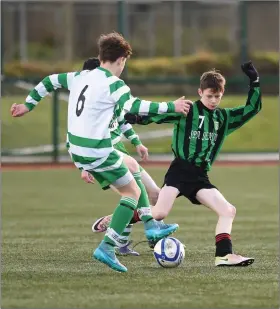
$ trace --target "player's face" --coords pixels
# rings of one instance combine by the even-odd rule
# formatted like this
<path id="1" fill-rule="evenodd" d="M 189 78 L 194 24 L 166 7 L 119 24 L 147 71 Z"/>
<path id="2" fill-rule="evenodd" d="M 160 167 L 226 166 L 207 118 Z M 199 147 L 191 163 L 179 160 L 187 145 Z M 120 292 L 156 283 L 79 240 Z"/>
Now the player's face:
<path id="1" fill-rule="evenodd" d="M 126 63 L 126 58 L 124 57 L 120 57 L 117 61 L 118 68 L 117 70 L 117 74 L 115 74 L 119 77 L 123 71 L 124 68 Z"/>
<path id="2" fill-rule="evenodd" d="M 201 102 L 209 109 L 213 110 L 219 106 L 217 105 L 219 105 L 223 95 L 223 91 L 214 92 L 211 88 L 208 88 L 203 90 L 199 89 L 198 88 L 198 93 L 201 98 Z"/>

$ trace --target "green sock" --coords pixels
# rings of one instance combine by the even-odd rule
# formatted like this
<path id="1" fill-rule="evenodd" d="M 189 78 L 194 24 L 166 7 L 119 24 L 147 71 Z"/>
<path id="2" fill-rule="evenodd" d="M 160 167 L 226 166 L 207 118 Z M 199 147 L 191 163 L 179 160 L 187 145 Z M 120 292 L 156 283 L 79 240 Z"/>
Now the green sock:
<path id="1" fill-rule="evenodd" d="M 143 183 L 142 184 L 141 175 L 139 171 L 138 173 L 134 173 L 133 176 L 137 183 L 141 191 L 141 194 L 139 200 L 138 199 L 137 211 L 140 218 L 143 222 L 146 222 L 152 219 L 153 219 L 151 212 L 151 210 L 148 197 L 147 192 Z"/>
<path id="2" fill-rule="evenodd" d="M 126 227 L 129 223 L 130 222 L 133 215 L 134 209 L 136 208 L 137 202 L 135 199 L 128 197 L 122 197 L 119 204 L 114 211 L 110 225 L 104 237 L 104 241 L 113 245 L 117 244 L 122 245 L 126 243 L 122 236 L 121 235 L 124 231 Z"/>
<path id="3" fill-rule="evenodd" d="M 132 231 L 133 224 L 128 224 L 125 229 L 123 233 L 121 235 L 121 239 L 127 243 L 128 243 L 130 236 L 130 235 Z"/>

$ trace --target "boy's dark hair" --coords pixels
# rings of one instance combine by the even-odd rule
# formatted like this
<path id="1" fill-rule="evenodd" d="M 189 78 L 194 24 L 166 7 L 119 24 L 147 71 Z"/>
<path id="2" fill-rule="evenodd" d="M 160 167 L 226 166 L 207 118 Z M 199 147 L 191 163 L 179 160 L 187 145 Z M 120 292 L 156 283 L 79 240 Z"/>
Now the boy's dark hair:
<path id="1" fill-rule="evenodd" d="M 104 35 L 103 33 L 98 40 L 99 56 L 100 61 L 104 62 L 108 61 L 111 62 L 115 62 L 118 58 L 123 57 L 128 58 L 132 53 L 132 49 L 129 43 L 124 39 L 122 35 L 116 32 L 114 32 Z"/>
<path id="2" fill-rule="evenodd" d="M 100 66 L 100 62 L 98 58 L 96 57 L 92 58 L 90 58 L 85 61 L 83 65 L 83 70 L 93 70 L 98 67 Z"/>
<path id="3" fill-rule="evenodd" d="M 221 74 L 217 71 L 214 68 L 213 70 L 206 72 L 204 72 L 200 78 L 200 88 L 202 91 L 208 88 L 212 89 L 215 92 L 223 92 L 225 87 L 226 82 L 225 79 L 222 74 Z"/>

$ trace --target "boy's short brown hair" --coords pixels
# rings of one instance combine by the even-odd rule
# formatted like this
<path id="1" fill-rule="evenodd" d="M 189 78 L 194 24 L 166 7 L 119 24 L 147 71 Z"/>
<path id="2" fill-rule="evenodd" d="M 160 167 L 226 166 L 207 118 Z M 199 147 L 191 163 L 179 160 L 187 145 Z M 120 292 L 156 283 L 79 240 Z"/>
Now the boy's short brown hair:
<path id="1" fill-rule="evenodd" d="M 217 70 L 213 69 L 211 71 L 205 72 L 202 75 L 200 79 L 200 88 L 202 91 L 208 88 L 212 89 L 215 92 L 223 92 L 225 87 L 226 82 L 225 79 L 222 74 L 220 74 Z"/>
<path id="2" fill-rule="evenodd" d="M 102 34 L 99 38 L 98 40 L 99 56 L 100 61 L 105 62 L 107 61 L 111 62 L 115 62 L 118 58 L 123 57 L 127 58 L 128 57 L 132 54 L 132 49 L 129 43 L 124 39 L 122 35 L 116 32 L 111 32 L 113 33 L 106 34 Z"/>

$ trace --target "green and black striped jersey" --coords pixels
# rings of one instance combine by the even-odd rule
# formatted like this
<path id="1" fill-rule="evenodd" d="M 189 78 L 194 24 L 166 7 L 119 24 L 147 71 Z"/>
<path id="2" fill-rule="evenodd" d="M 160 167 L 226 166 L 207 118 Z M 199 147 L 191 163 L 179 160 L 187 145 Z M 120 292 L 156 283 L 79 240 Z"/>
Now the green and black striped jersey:
<path id="1" fill-rule="evenodd" d="M 175 157 L 180 158 L 201 167 L 207 171 L 209 171 L 220 150 L 226 136 L 230 134 L 242 126 L 259 112 L 261 108 L 261 94 L 259 84 L 256 84 L 249 89 L 246 105 L 235 108 L 218 108 L 214 110 L 210 110 L 199 100 L 193 103 L 187 117 L 175 113 L 160 115 L 152 117 L 142 117 L 141 124 L 158 123 L 174 123 L 174 128 L 172 140 L 172 149 Z"/>

